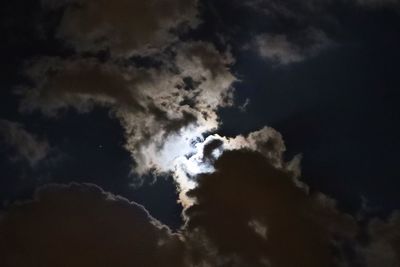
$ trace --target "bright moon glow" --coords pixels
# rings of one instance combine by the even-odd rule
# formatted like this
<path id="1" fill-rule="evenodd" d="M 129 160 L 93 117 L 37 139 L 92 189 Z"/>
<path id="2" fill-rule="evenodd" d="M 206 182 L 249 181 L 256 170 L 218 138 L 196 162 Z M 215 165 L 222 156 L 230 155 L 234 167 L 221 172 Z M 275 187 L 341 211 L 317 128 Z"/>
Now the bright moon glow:
<path id="1" fill-rule="evenodd" d="M 158 167 L 160 172 L 172 172 L 174 178 L 180 193 L 180 202 L 185 206 L 193 204 L 185 195 L 186 192 L 196 187 L 196 176 L 203 173 L 210 173 L 215 170 L 210 161 L 204 159 L 203 154 L 204 146 L 211 140 L 216 138 L 217 135 L 211 135 L 204 139 L 204 131 L 198 127 L 188 127 L 183 129 L 177 134 L 167 137 L 162 148 L 153 156 L 153 163 Z M 219 157 L 223 152 L 217 149 L 210 155 L 215 159 Z"/>
<path id="2" fill-rule="evenodd" d="M 162 148 L 153 143 L 144 149 L 143 154 L 147 156 L 146 161 L 152 167 L 159 173 L 171 173 L 177 185 L 178 192 L 180 193 L 180 201 L 185 208 L 193 204 L 193 200 L 187 197 L 185 193 L 197 186 L 197 177 L 201 174 L 214 172 L 214 161 L 220 157 L 224 150 L 230 150 L 239 149 L 244 147 L 248 147 L 252 148 L 252 143 L 242 136 L 237 136 L 233 138 L 222 137 L 217 134 L 211 134 L 209 129 L 216 129 L 208 125 L 202 126 L 196 125 L 192 125 L 180 130 L 178 133 L 170 135 L 163 139 L 161 134 Z M 203 155 L 205 146 L 215 140 L 221 141 L 221 145 L 216 147 L 206 155 Z"/>

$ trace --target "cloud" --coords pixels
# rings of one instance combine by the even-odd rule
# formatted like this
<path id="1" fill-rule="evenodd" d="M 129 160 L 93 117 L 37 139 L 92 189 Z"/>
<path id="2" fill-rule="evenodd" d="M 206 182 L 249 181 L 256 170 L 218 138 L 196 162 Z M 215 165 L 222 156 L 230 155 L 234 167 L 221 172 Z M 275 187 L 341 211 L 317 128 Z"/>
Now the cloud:
<path id="1" fill-rule="evenodd" d="M 54 266 L 143 266 L 183 266 L 183 244 L 179 234 L 172 234 L 168 228 L 150 216 L 142 206 L 106 192 L 94 185 L 86 184 L 71 184 L 69 185 L 48 185 L 41 188 L 36 192 L 34 200 L 24 203 L 15 204 L 9 208 L 0 221 L 0 265 L 5 267 Z"/>
<path id="2" fill-rule="evenodd" d="M 273 165 L 278 168 L 286 168 L 287 163 L 284 162 L 283 157 L 283 153 L 287 150 L 281 134 L 273 128 L 265 126 L 259 130 L 253 131 L 246 135 L 238 135 L 234 137 L 224 137 L 217 134 L 208 136 L 202 144 L 200 151 L 202 157 L 204 157 L 208 160 L 217 160 L 223 151 L 239 150 L 243 149 L 258 152 L 264 156 Z"/>
<path id="3" fill-rule="evenodd" d="M 258 152 L 261 154 L 273 165 L 278 168 L 284 168 L 285 164 L 283 158 L 283 154 L 286 150 L 283 138 L 281 134 L 273 128 L 265 126 L 259 130 L 250 133 L 246 136 L 240 135 L 228 141 L 228 150 L 247 149 Z"/>
<path id="4" fill-rule="evenodd" d="M 215 172 L 198 176 L 198 185 L 187 193 L 194 203 L 183 212 L 187 223 L 176 233 L 152 217 L 143 206 L 107 192 L 92 184 L 50 184 L 37 189 L 33 200 L 10 205 L 0 213 L 0 265 L 5 267 L 56 266 L 184 266 L 237 266 L 272 266 L 276 267 L 295 266 L 352 266 L 347 256 L 349 251 L 355 251 L 359 262 L 366 262 L 368 267 L 383 266 L 398 267 L 399 217 L 396 213 L 386 222 L 374 220 L 369 224 L 368 242 L 361 245 L 355 238 L 358 228 L 354 218 L 337 210 L 334 200 L 318 192 L 311 194 L 294 182 L 292 173 L 275 166 L 261 153 L 247 149 L 225 151 L 215 162 Z M 219 142 L 211 142 L 215 148 Z"/>
<path id="5" fill-rule="evenodd" d="M 174 47 L 174 53 L 158 67 L 144 68 L 133 64 L 125 65 L 113 62 L 101 62 L 96 59 L 79 58 L 72 59 L 44 58 L 34 63 L 27 72 L 36 86 L 20 91 L 23 97 L 20 108 L 24 113 L 39 110 L 45 115 L 54 116 L 66 109 L 73 108 L 80 112 L 88 112 L 96 105 L 110 108 L 112 115 L 118 118 L 125 130 L 126 142 L 125 147 L 131 153 L 136 165 L 135 172 L 144 173 L 152 169 L 161 172 L 172 171 L 174 158 L 190 152 L 192 141 L 203 134 L 217 129 L 219 123 L 217 113 L 218 108 L 232 104 L 232 85 L 236 79 L 228 69 L 232 60 L 229 54 L 221 54 L 211 44 L 202 42 L 190 42 Z"/>
<path id="6" fill-rule="evenodd" d="M 323 49 L 329 46 L 330 42 L 329 40 L 323 32 L 315 30 L 307 30 L 302 38 L 307 39 L 303 45 L 297 40 L 291 40 L 289 36 L 285 34 L 272 34 L 266 33 L 256 36 L 252 45 L 261 57 L 275 64 L 286 65 L 292 63 L 300 62 L 319 53 Z"/>
<path id="7" fill-rule="evenodd" d="M 153 1 L 123 0 L 108 1 L 104 0 L 99 1 L 93 0 L 66 0 L 62 1 L 46 0 L 42 0 L 43 6 L 51 10 L 60 10 L 63 12 L 61 22 L 57 33 L 59 37 L 72 45 L 79 51 L 95 51 L 108 49 L 113 55 L 120 56 L 142 55 L 156 52 L 175 40 L 177 38 L 172 32 L 184 26 L 189 27 L 193 27 L 198 23 L 197 16 L 197 0 L 157 0 Z"/>
<path id="8" fill-rule="evenodd" d="M 186 193 L 190 190 L 196 188 L 199 175 L 207 173 L 211 173 L 215 172 L 214 164 L 219 157 L 226 151 L 241 150 L 258 152 L 263 156 L 275 167 L 284 170 L 293 176 L 293 181 L 300 187 L 308 191 L 308 187 L 297 179 L 300 175 L 300 156 L 296 156 L 290 161 L 286 163 L 283 159 L 283 154 L 286 149 L 281 134 L 271 127 L 264 127 L 261 129 L 250 133 L 246 135 L 239 135 L 235 137 L 226 137 L 215 134 L 211 134 L 204 138 L 200 135 L 198 139 L 192 139 L 193 144 L 187 151 L 179 149 L 173 162 L 174 167 L 171 172 L 176 182 L 179 193 L 179 202 L 186 208 L 193 205 L 193 199 L 187 197 Z M 181 141 L 175 140 L 171 144 L 180 148 Z"/>
<path id="9" fill-rule="evenodd" d="M 125 147 L 132 155 L 134 162 L 133 171 L 140 175 L 151 171 L 157 173 L 174 172 L 177 167 L 175 159 L 193 153 L 195 143 L 205 135 L 216 130 L 219 125 L 217 110 L 222 107 L 232 105 L 232 84 L 237 80 L 228 68 L 234 61 L 230 53 L 218 51 L 212 44 L 205 42 L 175 42 L 182 29 L 196 26 L 198 22 L 197 13 L 197 0 L 174 0 L 136 1 L 120 0 L 116 1 L 70 0 L 61 1 L 43 0 L 43 6 L 51 10 L 56 10 L 63 15 L 57 35 L 79 52 L 68 59 L 45 57 L 34 60 L 27 72 L 35 86 L 18 91 L 22 96 L 20 108 L 21 112 L 32 112 L 38 110 L 48 116 L 56 117 L 64 110 L 72 108 L 80 112 L 90 112 L 94 106 L 102 106 L 110 109 L 110 114 L 119 120 L 125 131 Z M 93 56 L 100 50 L 110 51 L 110 56 L 103 61 Z M 135 59 L 126 59 L 131 56 L 139 57 L 156 63 L 150 65 L 135 63 Z"/>
<path id="10" fill-rule="evenodd" d="M 377 218 L 371 220 L 367 226 L 368 242 L 364 246 L 360 247 L 359 252 L 365 260 L 365 266 L 370 267 L 395 267 L 400 266 L 400 211 L 394 211 L 387 221 L 383 221 Z"/>
<path id="11" fill-rule="evenodd" d="M 255 34 L 249 37 L 252 39 L 245 45 L 245 49 L 251 49 L 257 52 L 261 57 L 274 65 L 286 65 L 303 61 L 311 57 L 317 56 L 320 52 L 333 46 L 334 41 L 329 30 L 337 24 L 337 20 L 330 10 L 330 7 L 334 6 L 334 2 L 329 0 L 323 1 L 297 1 L 289 0 L 285 1 L 263 0 L 252 0 L 245 3 L 237 3 L 241 6 L 247 7 L 264 21 Z"/>
<path id="12" fill-rule="evenodd" d="M 199 176 L 197 187 L 188 192 L 189 197 L 194 198 L 194 205 L 186 209 L 187 225 L 190 233 L 201 233 L 205 241 L 212 244 L 214 252 L 203 252 L 207 255 L 215 254 L 219 257 L 224 257 L 225 266 L 309 266 L 332 266 L 340 261 L 340 244 L 346 240 L 352 240 L 357 231 L 356 223 L 351 216 L 341 213 L 335 206 L 334 201 L 320 193 L 308 194 L 306 190 L 297 186 L 293 181 L 291 173 L 277 168 L 259 153 L 245 150 L 226 151 L 215 163 L 216 172 Z"/>
<path id="13" fill-rule="evenodd" d="M 303 61 L 311 57 L 316 56 L 323 50 L 335 47 L 338 42 L 339 44 L 344 36 L 338 35 L 338 31 L 345 33 L 347 30 L 343 23 L 343 19 L 338 15 L 339 13 L 350 14 L 356 10 L 360 11 L 381 8 L 398 9 L 400 1 L 396 0 L 354 0 L 350 1 L 314 0 L 301 1 L 291 0 L 280 1 L 272 0 L 252 0 L 248 1 L 236 1 L 236 5 L 240 7 L 249 9 L 259 20 L 264 22 L 250 31 L 256 31 L 244 47 L 256 51 L 262 58 L 275 65 L 286 65 Z"/>
<path id="14" fill-rule="evenodd" d="M 11 156 L 11 160 L 24 160 L 28 162 L 32 167 L 45 158 L 50 150 L 50 146 L 46 140 L 39 139 L 33 134 L 29 132 L 19 123 L 6 120 L 0 118 L 0 136 L 8 146 L 12 147 L 13 151 L 13 155 Z"/>

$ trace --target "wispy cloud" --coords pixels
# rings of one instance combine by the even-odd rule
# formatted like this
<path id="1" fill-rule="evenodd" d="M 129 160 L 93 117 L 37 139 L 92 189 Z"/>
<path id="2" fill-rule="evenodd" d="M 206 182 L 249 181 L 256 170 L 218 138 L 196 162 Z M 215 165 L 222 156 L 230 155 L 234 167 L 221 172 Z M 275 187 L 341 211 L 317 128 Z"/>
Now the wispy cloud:
<path id="1" fill-rule="evenodd" d="M 21 160 L 25 160 L 33 167 L 42 160 L 46 157 L 50 149 L 50 146 L 46 140 L 40 139 L 36 136 L 25 129 L 22 124 L 19 123 L 1 119 L 0 122 L 0 136 L 8 146 L 9 146 L 13 149 L 14 153 L 10 155 L 10 160 L 16 161 Z"/>

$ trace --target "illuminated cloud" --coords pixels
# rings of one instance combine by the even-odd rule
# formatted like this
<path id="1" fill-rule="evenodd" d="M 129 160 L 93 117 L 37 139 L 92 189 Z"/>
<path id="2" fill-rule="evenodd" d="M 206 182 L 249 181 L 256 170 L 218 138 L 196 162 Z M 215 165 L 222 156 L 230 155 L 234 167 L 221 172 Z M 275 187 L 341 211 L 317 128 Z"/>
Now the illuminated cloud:
<path id="1" fill-rule="evenodd" d="M 112 115 L 119 119 L 125 130 L 126 142 L 125 147 L 130 152 L 136 164 L 134 169 L 138 174 L 143 174 L 151 170 L 159 173 L 173 171 L 175 167 L 174 160 L 193 152 L 193 144 L 205 134 L 217 130 L 219 123 L 217 113 L 218 108 L 232 104 L 232 85 L 236 79 L 227 68 L 232 61 L 230 56 L 219 53 L 211 44 L 200 42 L 182 43 L 179 47 L 175 47 L 176 55 L 171 57 L 168 63 L 164 62 L 161 67 L 145 68 L 133 65 L 125 66 L 110 62 L 103 63 L 96 59 L 85 59 L 81 58 L 66 60 L 55 58 L 46 58 L 34 63 L 27 72 L 37 87 L 27 88 L 20 92 L 24 97 L 20 107 L 23 112 L 38 110 L 49 116 L 56 116 L 60 110 L 73 108 L 79 112 L 88 112 L 96 105 L 110 108 Z"/>
<path id="2" fill-rule="evenodd" d="M 126 142 L 125 147 L 132 155 L 134 163 L 133 170 L 140 175 L 151 171 L 159 174 L 169 172 L 193 173 L 196 164 L 193 160 L 183 161 L 197 152 L 196 144 L 218 128 L 219 124 L 217 110 L 222 107 L 232 105 L 232 84 L 237 80 L 228 68 L 235 61 L 230 54 L 218 51 L 212 44 L 202 41 L 173 43 L 184 27 L 195 27 L 197 21 L 197 1 L 170 0 L 145 2 L 120 0 L 116 1 L 69 0 L 59 2 L 48 0 L 43 0 L 43 5 L 52 10 L 61 10 L 62 16 L 57 35 L 79 52 L 89 52 L 95 54 L 100 50 L 110 50 L 110 58 L 104 61 L 78 54 L 68 59 L 54 58 L 41 58 L 33 62 L 27 73 L 36 86 L 21 90 L 22 99 L 20 110 L 24 112 L 39 110 L 45 115 L 55 117 L 63 110 L 72 108 L 80 112 L 90 112 L 95 105 L 110 108 L 111 115 L 119 119 L 125 131 Z M 154 66 L 146 67 L 124 58 L 131 56 L 138 56 L 158 62 Z M 190 186 L 189 178 L 185 178 L 185 187 Z M 198 166 L 198 172 L 205 171 Z M 175 175 L 177 180 L 181 179 L 180 175 Z"/>

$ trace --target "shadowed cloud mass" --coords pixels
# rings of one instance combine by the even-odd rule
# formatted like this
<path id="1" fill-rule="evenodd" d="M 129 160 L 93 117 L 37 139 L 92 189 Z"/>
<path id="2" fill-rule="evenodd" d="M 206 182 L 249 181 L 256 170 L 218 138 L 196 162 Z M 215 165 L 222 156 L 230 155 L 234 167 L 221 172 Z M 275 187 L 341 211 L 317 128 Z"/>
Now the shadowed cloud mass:
<path id="1" fill-rule="evenodd" d="M 109 1 L 103 0 L 99 1 L 89 0 L 67 0 L 63 1 L 49 0 L 43 0 L 42 2 L 45 8 L 52 9 L 62 9 L 63 15 L 58 30 L 58 36 L 79 51 L 97 51 L 107 49 L 114 55 L 123 57 L 138 54 L 145 54 L 155 52 L 163 48 L 176 39 L 176 36 L 171 32 L 176 28 L 185 26 L 189 27 L 195 26 L 198 22 L 196 17 L 197 13 L 197 0 L 191 0 L 136 1 L 123 0 Z"/>
<path id="2" fill-rule="evenodd" d="M 182 243 L 178 235 L 171 234 L 170 230 L 151 217 L 143 207 L 120 197 L 105 192 L 95 185 L 83 184 L 85 185 L 73 184 L 69 185 L 48 185 L 38 190 L 33 201 L 13 205 L 8 212 L 0 222 L 0 266 L 125 266 L 182 266 Z"/>
<path id="3" fill-rule="evenodd" d="M 37 190 L 34 200 L 10 205 L 0 220 L 0 260 L 3 266 L 88 266 L 275 266 L 279 267 L 294 266 L 350 266 L 358 262 L 367 262 L 367 266 L 374 266 L 383 259 L 391 266 L 396 266 L 398 254 L 398 227 L 396 214 L 387 222 L 375 221 L 370 224 L 367 243 L 359 243 L 356 237 L 360 229 L 353 217 L 341 212 L 336 208 L 334 200 L 318 192 L 310 194 L 293 180 L 293 173 L 275 167 L 261 154 L 245 149 L 225 152 L 215 163 L 215 173 L 200 175 L 196 189 L 188 191 L 188 195 L 195 203 L 184 211 L 186 224 L 175 234 L 169 228 L 150 216 L 144 207 L 104 191 L 97 186 L 88 184 L 48 185 Z M 353 244 L 357 258 L 348 258 L 348 244 Z"/>

